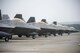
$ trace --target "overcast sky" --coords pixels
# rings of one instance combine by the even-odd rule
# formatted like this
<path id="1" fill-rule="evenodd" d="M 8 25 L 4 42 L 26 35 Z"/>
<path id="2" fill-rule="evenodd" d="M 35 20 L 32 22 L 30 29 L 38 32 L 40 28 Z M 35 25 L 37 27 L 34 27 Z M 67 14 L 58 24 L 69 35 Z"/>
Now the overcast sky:
<path id="1" fill-rule="evenodd" d="M 63 22 L 80 22 L 80 0 L 0 0 L 0 9 L 2 10 L 2 14 L 8 14 L 12 20 L 13 18 L 15 15 L 15 14 L 20 13 L 18 14 L 23 14 L 23 17 L 26 22 L 28 20 L 30 16 L 34 16 L 35 17 L 37 22 L 41 20 L 43 18 L 48 19 L 46 20 L 50 23 L 54 21 Z"/>

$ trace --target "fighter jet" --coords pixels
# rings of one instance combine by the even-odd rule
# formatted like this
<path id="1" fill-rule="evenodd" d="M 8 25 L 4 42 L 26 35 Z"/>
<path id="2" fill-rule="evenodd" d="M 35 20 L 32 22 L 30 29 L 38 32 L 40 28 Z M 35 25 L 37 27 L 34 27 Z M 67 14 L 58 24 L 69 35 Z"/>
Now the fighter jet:
<path id="1" fill-rule="evenodd" d="M 70 27 L 68 28 L 69 32 L 68 30 L 69 35 L 71 33 L 79 32 L 79 30 L 77 30 L 77 29 L 73 27 Z"/>
<path id="2" fill-rule="evenodd" d="M 55 31 L 56 33 L 56 28 L 51 26 L 48 24 L 47 25 L 46 19 L 42 19 L 41 22 L 37 22 L 35 21 L 35 17 L 30 17 L 28 21 L 26 22 L 32 25 L 34 25 L 41 28 L 42 29 L 38 32 L 39 34 L 38 33 L 39 36 L 44 35 L 46 38 L 48 34 L 49 36 L 51 33 L 54 34 L 55 37 L 56 35 Z"/>
<path id="3" fill-rule="evenodd" d="M 7 32 L 0 31 L 0 39 L 4 39 L 2 38 L 5 37 L 5 42 L 8 42 L 9 41 L 9 37 L 12 35 L 9 33 L 5 33 Z"/>
<path id="4" fill-rule="evenodd" d="M 69 36 L 69 34 L 74 32 L 78 32 L 78 30 L 73 27 L 70 27 L 65 25 L 57 24 L 57 22 L 53 22 L 53 24 L 51 24 L 56 26 L 58 30 L 58 34 L 61 35 L 64 33 L 67 33 Z"/>
<path id="5" fill-rule="evenodd" d="M 3 20 L 2 16 L 1 15 L 1 9 L 0 12 L 0 31 L 4 31 L 5 32 L 10 33 L 12 29 L 13 30 L 15 27 L 16 26 L 12 26 L 8 24 L 5 24 L 4 25 L 4 21 L 7 23 L 8 22 L 4 20 Z"/>
<path id="6" fill-rule="evenodd" d="M 66 27 L 59 24 L 58 25 L 56 21 L 54 21 L 53 24 L 49 24 L 52 26 L 56 28 L 57 29 L 56 33 L 62 36 L 63 33 L 66 32 L 67 28 Z"/>
<path id="7" fill-rule="evenodd" d="M 41 24 L 42 23 L 44 22 L 39 23 L 39 24 L 35 22 L 35 18 L 33 17 L 31 17 L 27 22 L 26 24 L 32 25 L 40 28 L 42 30 L 40 30 L 38 31 L 38 35 L 44 34 L 48 33 L 46 31 L 48 30 L 45 30 L 46 27 L 43 23 L 43 26 Z M 21 16 L 17 18 L 24 20 L 23 19 L 23 18 Z M 44 27 L 44 29 L 43 31 L 43 28 L 40 27 L 43 27 Z M 38 25 L 40 24 L 41 26 Z M 45 34 L 45 36 L 46 36 L 46 35 Z"/>
<path id="8" fill-rule="evenodd" d="M 26 24 L 27 23 L 22 20 L 16 17 L 19 17 L 19 15 L 16 15 L 14 19 L 10 20 L 9 16 L 7 15 L 3 15 L 2 19 L 1 17 L 2 20 L 0 22 L 1 23 L 5 24 L 9 26 L 15 26 L 15 28 L 11 31 L 9 32 L 12 33 L 14 35 L 18 35 L 19 37 L 23 36 L 21 35 L 32 36 L 33 39 L 35 39 L 35 35 L 37 35 L 37 31 L 41 29 L 40 28 L 32 25 Z M 1 24 L 1 26 L 2 26 L 2 25 Z"/>
<path id="9" fill-rule="evenodd" d="M 33 39 L 35 39 L 35 34 L 36 36 L 39 29 L 40 31 L 40 28 L 33 25 L 27 24 L 22 18 L 22 14 L 16 14 L 16 15 L 12 21 L 12 23 L 15 23 L 13 24 L 17 27 L 13 30 L 14 34 L 18 34 L 19 37 L 23 36 L 21 35 L 26 35 L 26 37 L 31 36 L 32 36 Z"/>
<path id="10" fill-rule="evenodd" d="M 9 41 L 9 39 L 11 38 L 11 34 L 10 36 L 12 30 L 16 27 L 15 26 L 7 25 L 9 24 L 4 24 L 2 19 L 1 10 L 0 11 L 0 38 L 1 40 L 4 36 L 5 37 L 5 41 Z"/>

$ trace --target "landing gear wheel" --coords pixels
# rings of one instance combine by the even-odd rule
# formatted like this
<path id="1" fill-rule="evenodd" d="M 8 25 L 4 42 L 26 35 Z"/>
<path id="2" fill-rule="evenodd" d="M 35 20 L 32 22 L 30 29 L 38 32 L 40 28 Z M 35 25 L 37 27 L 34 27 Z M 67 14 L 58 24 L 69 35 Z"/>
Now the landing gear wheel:
<path id="1" fill-rule="evenodd" d="M 57 34 L 60 35 L 60 33 Z"/>
<path id="2" fill-rule="evenodd" d="M 30 35 L 26 35 L 26 37 L 30 37 Z"/>
<path id="3" fill-rule="evenodd" d="M 43 35 L 46 37 L 47 37 L 47 35 Z"/>
<path id="4" fill-rule="evenodd" d="M 0 37 L 1 40 L 3 37 Z"/>
<path id="5" fill-rule="evenodd" d="M 67 34 L 70 35 L 70 33 Z"/>
<path id="6" fill-rule="evenodd" d="M 52 34 L 55 36 L 56 36 L 56 34 Z"/>
<path id="7" fill-rule="evenodd" d="M 48 35 L 51 36 L 51 34 Z"/>
<path id="8" fill-rule="evenodd" d="M 9 37 L 5 37 L 5 42 L 8 42 L 9 41 Z"/>
<path id="9" fill-rule="evenodd" d="M 41 36 L 39 33 L 38 36 Z"/>
<path id="10" fill-rule="evenodd" d="M 62 32 L 60 35 L 62 36 Z"/>
<path id="11" fill-rule="evenodd" d="M 32 35 L 32 39 L 35 39 L 35 35 Z"/>
<path id="12" fill-rule="evenodd" d="M 22 37 L 22 35 L 18 35 L 18 37 Z"/>
<path id="13" fill-rule="evenodd" d="M 12 35 L 8 37 L 10 38 L 8 39 L 12 39 Z"/>

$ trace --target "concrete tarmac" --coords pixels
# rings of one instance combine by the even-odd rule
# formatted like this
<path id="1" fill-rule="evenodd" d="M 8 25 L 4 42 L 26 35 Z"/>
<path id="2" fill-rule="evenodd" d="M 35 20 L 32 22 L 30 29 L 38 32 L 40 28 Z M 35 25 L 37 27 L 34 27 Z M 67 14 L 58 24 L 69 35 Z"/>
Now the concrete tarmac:
<path id="1" fill-rule="evenodd" d="M 42 37 L 36 36 L 36 39 L 28 38 L 27 38 L 24 36 L 20 38 L 15 35 L 14 37 L 13 35 L 13 39 L 8 42 L 3 41 L 5 40 L 0 40 L 0 53 L 80 53 L 80 32 L 76 33 L 73 33 L 69 35 L 65 34 L 63 34 L 63 36 L 58 35 L 54 37 L 53 35 L 49 36 L 46 38 L 43 36 Z"/>

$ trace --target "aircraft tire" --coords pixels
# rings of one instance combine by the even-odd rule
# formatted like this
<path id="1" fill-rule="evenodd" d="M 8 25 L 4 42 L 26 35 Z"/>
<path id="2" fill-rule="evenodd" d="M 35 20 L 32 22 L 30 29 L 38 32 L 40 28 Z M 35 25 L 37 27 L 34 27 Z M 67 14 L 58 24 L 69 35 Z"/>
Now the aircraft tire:
<path id="1" fill-rule="evenodd" d="M 12 35 L 8 37 L 10 38 L 8 39 L 12 39 Z"/>
<path id="2" fill-rule="evenodd" d="M 67 34 L 70 35 L 70 33 Z"/>
<path id="3" fill-rule="evenodd" d="M 41 36 L 41 34 L 38 34 L 38 36 Z"/>
<path id="4" fill-rule="evenodd" d="M 64 34 L 61 33 L 60 35 L 62 36 Z"/>
<path id="5" fill-rule="evenodd" d="M 55 36 L 56 36 L 56 34 L 52 34 Z"/>
<path id="6" fill-rule="evenodd" d="M 8 42 L 9 41 L 9 37 L 5 37 L 5 42 Z"/>
<path id="7" fill-rule="evenodd" d="M 60 35 L 60 33 L 57 34 Z"/>
<path id="8" fill-rule="evenodd" d="M 3 37 L 0 37 L 1 40 Z"/>
<path id="9" fill-rule="evenodd" d="M 47 37 L 47 35 L 43 35 L 46 37 Z"/>
<path id="10" fill-rule="evenodd" d="M 51 36 L 51 34 L 48 35 Z"/>
<path id="11" fill-rule="evenodd" d="M 26 35 L 26 37 L 31 37 L 28 35 Z"/>
<path id="12" fill-rule="evenodd" d="M 35 39 L 35 35 L 32 35 L 32 39 Z"/>
<path id="13" fill-rule="evenodd" d="M 18 35 L 18 37 L 22 37 L 22 35 Z"/>

